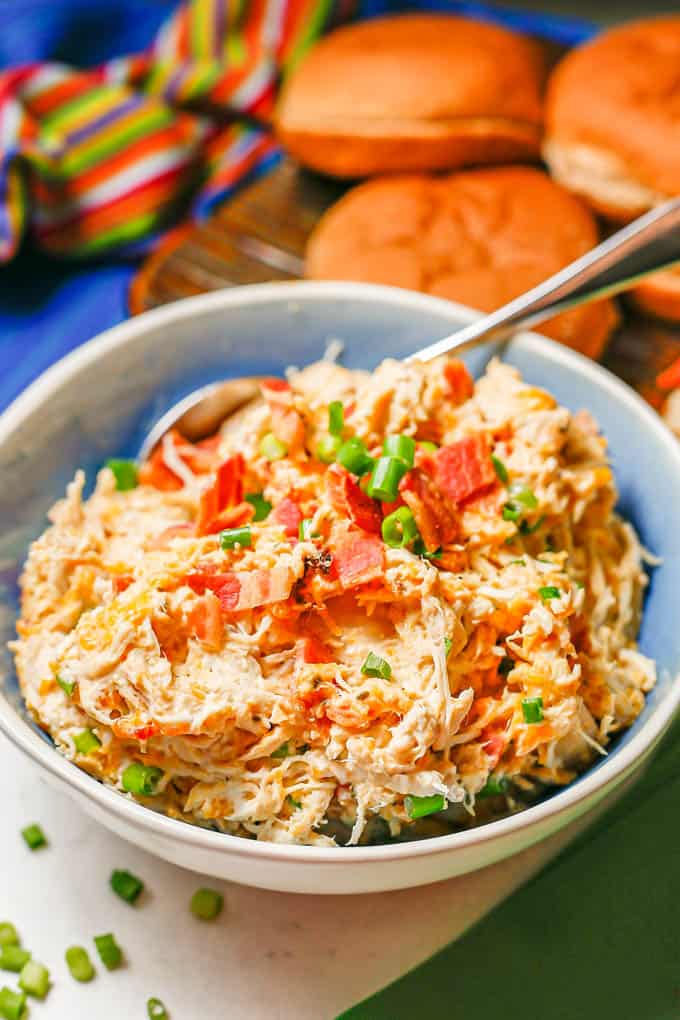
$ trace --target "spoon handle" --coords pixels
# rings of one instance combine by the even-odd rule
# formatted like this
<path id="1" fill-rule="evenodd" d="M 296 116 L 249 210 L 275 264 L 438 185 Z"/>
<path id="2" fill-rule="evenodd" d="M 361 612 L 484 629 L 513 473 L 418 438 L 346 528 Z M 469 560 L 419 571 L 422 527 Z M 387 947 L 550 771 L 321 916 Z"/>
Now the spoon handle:
<path id="1" fill-rule="evenodd" d="M 680 262 L 680 197 L 655 207 L 540 284 L 501 308 L 410 356 L 407 360 L 429 361 L 445 353 L 469 349 L 489 340 L 504 341 L 520 328 L 530 328 L 567 309 L 625 290 L 647 275 Z"/>

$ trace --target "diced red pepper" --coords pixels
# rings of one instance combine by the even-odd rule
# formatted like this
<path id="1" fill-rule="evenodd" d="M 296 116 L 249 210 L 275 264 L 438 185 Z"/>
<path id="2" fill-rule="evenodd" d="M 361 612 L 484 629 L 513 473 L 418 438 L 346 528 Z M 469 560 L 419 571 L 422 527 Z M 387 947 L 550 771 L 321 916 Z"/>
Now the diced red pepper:
<path id="1" fill-rule="evenodd" d="M 384 564 L 384 544 L 375 536 L 364 536 L 356 532 L 350 531 L 339 537 L 335 544 L 333 561 L 337 571 L 338 579 L 344 588 L 351 588 L 374 580 L 382 575 Z"/>
<path id="2" fill-rule="evenodd" d="M 474 382 L 465 364 L 460 360 L 454 358 L 447 361 L 444 367 L 444 373 L 449 390 L 453 401 L 457 404 L 461 404 L 472 396 L 474 389 Z"/>
<path id="3" fill-rule="evenodd" d="M 665 370 L 658 374 L 656 381 L 656 385 L 661 389 L 668 390 L 680 388 L 680 357 L 669 365 Z"/>
<path id="4" fill-rule="evenodd" d="M 477 435 L 466 438 L 447 446 L 441 447 L 434 456 L 434 467 L 435 479 L 440 489 L 451 502 L 458 504 L 492 486 L 497 481 L 487 440 L 484 436 Z"/>
<path id="5" fill-rule="evenodd" d="M 328 470 L 326 476 L 330 502 L 336 511 L 365 531 L 375 534 L 379 534 L 381 529 L 382 517 L 379 504 L 365 493 L 353 477 L 341 465 L 334 464 Z"/>
<path id="6" fill-rule="evenodd" d="M 287 496 L 274 508 L 269 517 L 269 521 L 281 525 L 286 535 L 292 538 L 298 538 L 299 532 L 299 526 L 303 518 L 303 515 L 297 503 Z"/>
<path id="7" fill-rule="evenodd" d="M 485 752 L 490 759 L 490 767 L 494 768 L 507 746 L 508 740 L 504 724 L 502 730 L 496 726 L 492 725 L 485 728 L 480 735 L 480 741 Z"/>
<path id="8" fill-rule="evenodd" d="M 158 725 L 154 723 L 151 723 L 139 728 L 134 731 L 134 737 L 140 741 L 145 741 L 159 734 L 160 733 L 160 729 Z"/>

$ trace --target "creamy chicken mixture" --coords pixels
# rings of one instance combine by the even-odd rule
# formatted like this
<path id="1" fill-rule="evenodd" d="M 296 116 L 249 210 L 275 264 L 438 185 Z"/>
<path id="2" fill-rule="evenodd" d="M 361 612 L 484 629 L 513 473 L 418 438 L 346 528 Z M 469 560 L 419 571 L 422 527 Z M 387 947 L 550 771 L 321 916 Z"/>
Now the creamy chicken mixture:
<path id="1" fill-rule="evenodd" d="M 386 361 L 370 375 L 323 362 L 262 385 L 262 398 L 225 424 L 220 435 L 194 445 L 172 432 L 143 466 L 117 461 L 100 470 L 92 496 L 84 500 L 82 471 L 50 513 L 51 527 L 32 545 L 22 580 L 22 615 L 13 647 L 26 705 L 65 755 L 91 774 L 168 815 L 245 837 L 320 845 L 435 832 L 499 814 L 552 785 L 568 784 L 638 715 L 655 680 L 654 664 L 635 648 L 645 574 L 642 549 L 631 526 L 615 514 L 616 491 L 603 440 L 588 413 L 571 414 L 545 392 L 525 383 L 514 369 L 495 361 L 475 385 L 460 361 L 443 359 L 427 365 Z"/>

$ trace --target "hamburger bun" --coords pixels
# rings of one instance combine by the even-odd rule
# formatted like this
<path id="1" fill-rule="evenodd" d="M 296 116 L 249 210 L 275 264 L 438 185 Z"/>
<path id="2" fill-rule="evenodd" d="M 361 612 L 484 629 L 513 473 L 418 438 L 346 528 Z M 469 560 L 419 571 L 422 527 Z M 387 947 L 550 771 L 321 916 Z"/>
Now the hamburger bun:
<path id="1" fill-rule="evenodd" d="M 359 184 L 326 212 L 311 235 L 306 252 L 306 275 L 313 279 L 353 280 L 394 285 L 461 302 L 488 313 L 535 285 L 593 247 L 599 241 L 596 223 L 588 208 L 539 170 L 516 166 L 461 172 L 443 177 L 413 175 L 382 178 Z M 605 300 L 566 312 L 541 326 L 541 331 L 590 356 L 598 357 L 618 319 L 614 303 Z"/>
<path id="2" fill-rule="evenodd" d="M 669 197 L 680 194 L 680 14 L 631 22 L 602 33 L 591 41 L 569 53 L 560 63 L 549 80 L 546 101 L 546 131 L 542 152 L 554 178 L 584 198 L 593 209 L 614 220 L 627 221 Z"/>
<path id="3" fill-rule="evenodd" d="M 534 42 L 498 26 L 446 15 L 412 14 L 363 21 L 339 29 L 322 38 L 307 54 L 285 82 L 274 119 L 278 139 L 299 162 L 319 172 L 338 177 L 356 177 L 384 173 L 453 168 L 471 164 L 536 159 L 540 151 L 542 90 L 545 74 L 543 54 Z"/>

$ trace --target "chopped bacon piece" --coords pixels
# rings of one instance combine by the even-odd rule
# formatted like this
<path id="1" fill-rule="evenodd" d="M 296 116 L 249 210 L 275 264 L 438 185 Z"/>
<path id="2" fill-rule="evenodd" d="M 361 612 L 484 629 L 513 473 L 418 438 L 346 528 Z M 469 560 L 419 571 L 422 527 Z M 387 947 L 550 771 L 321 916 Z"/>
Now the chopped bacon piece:
<path id="1" fill-rule="evenodd" d="M 472 377 L 464 363 L 460 360 L 454 358 L 447 361 L 444 367 L 444 373 L 451 396 L 455 404 L 461 404 L 472 396 L 474 389 L 474 383 Z"/>
<path id="2" fill-rule="evenodd" d="M 331 504 L 337 512 L 364 530 L 374 534 L 380 534 L 382 517 L 378 503 L 366 494 L 352 476 L 341 465 L 333 464 L 329 469 L 326 475 L 329 497 Z"/>
<path id="3" fill-rule="evenodd" d="M 242 526 L 250 522 L 253 518 L 255 514 L 255 509 L 251 503 L 243 502 L 231 507 L 225 509 L 217 516 L 213 518 L 204 525 L 201 533 L 202 535 L 215 534 L 225 529 Z"/>
<path id="4" fill-rule="evenodd" d="M 121 575 L 113 579 L 113 586 L 116 593 L 121 593 L 127 589 L 130 585 L 134 583 L 134 577 L 127 575 Z"/>
<path id="5" fill-rule="evenodd" d="M 485 752 L 490 759 L 490 768 L 494 768 L 504 751 L 508 742 L 508 738 L 505 729 L 505 724 L 500 728 L 496 725 L 491 725 L 485 728 L 480 734 L 480 741 Z"/>
<path id="6" fill-rule="evenodd" d="M 459 504 L 468 498 L 494 485 L 497 480 L 490 454 L 488 443 L 485 437 L 477 435 L 466 438 L 447 446 L 441 447 L 434 456 L 435 480 L 446 497 L 455 504 Z"/>
<path id="7" fill-rule="evenodd" d="M 302 513 L 297 503 L 289 497 L 285 497 L 274 509 L 269 516 L 269 521 L 276 523 L 281 525 L 286 535 L 292 538 L 298 538 L 299 532 L 299 526 L 303 518 Z"/>
<path id="8" fill-rule="evenodd" d="M 450 543 L 455 540 L 457 533 L 456 520 L 433 481 L 420 469 L 414 468 L 404 476 L 399 486 L 399 490 L 403 500 L 413 513 L 419 531 L 428 552 L 433 552 L 442 546 Z"/>
<path id="9" fill-rule="evenodd" d="M 666 390 L 680 388 L 680 358 L 677 358 L 663 371 L 656 376 L 656 384 L 658 388 Z"/>
<path id="10" fill-rule="evenodd" d="M 184 582 L 198 594 L 203 595 L 207 591 L 212 591 L 217 597 L 223 611 L 234 611 L 237 607 L 239 601 L 241 586 L 238 574 L 231 572 L 220 574 L 205 572 L 198 572 L 184 576 Z"/>
<path id="11" fill-rule="evenodd" d="M 344 588 L 351 588 L 374 580 L 382 575 L 384 564 L 384 547 L 382 542 L 374 536 L 365 536 L 350 531 L 338 537 L 334 551 L 334 562 L 340 582 Z"/>
<path id="12" fill-rule="evenodd" d="M 261 384 L 262 393 L 269 406 L 273 433 L 282 442 L 286 444 L 289 452 L 299 449 L 304 443 L 305 435 L 304 423 L 293 402 L 293 392 L 289 384 L 285 380 L 271 378 L 264 380 Z"/>
<path id="13" fill-rule="evenodd" d="M 269 377 L 262 380 L 260 384 L 266 398 L 268 398 L 269 393 L 278 393 L 291 392 L 291 387 L 289 382 L 283 379 L 276 377 Z"/>
<path id="14" fill-rule="evenodd" d="M 198 600 L 188 615 L 188 622 L 192 633 L 210 650 L 216 651 L 221 649 L 224 632 L 224 623 L 222 617 L 220 600 L 213 593 L 208 591 L 203 597 Z"/>
<path id="15" fill-rule="evenodd" d="M 147 484 L 164 491 L 182 489 L 184 482 L 166 463 L 164 455 L 164 443 L 171 443 L 178 456 L 194 474 L 205 474 L 214 471 L 219 462 L 216 453 L 220 440 L 219 434 L 193 445 L 181 435 L 177 429 L 171 429 L 149 458 L 139 469 L 139 480 L 141 484 Z"/>
<path id="16" fill-rule="evenodd" d="M 157 550 L 166 548 L 169 542 L 176 537 L 188 537 L 194 534 L 194 525 L 187 522 L 182 523 L 170 526 L 162 531 L 159 535 L 147 542 L 146 548 L 149 550 Z"/>
<path id="17" fill-rule="evenodd" d="M 208 590 L 213 592 L 218 598 L 223 611 L 228 612 L 245 610 L 288 599 L 295 579 L 292 570 L 286 566 L 276 566 L 270 569 L 260 569 L 252 571 L 217 573 L 206 571 L 193 573 L 185 576 L 184 582 L 198 594 L 203 594 Z"/>
<path id="18" fill-rule="evenodd" d="M 319 639 L 313 636 L 309 636 L 302 639 L 300 643 L 301 656 L 304 663 L 311 664 L 327 663 L 335 661 L 335 657 L 332 651 Z"/>
<path id="19" fill-rule="evenodd" d="M 196 534 L 201 535 L 210 534 L 217 530 L 214 525 L 215 521 L 224 510 L 239 504 L 243 501 L 243 479 L 245 471 L 245 462 L 243 457 L 240 453 L 234 455 L 218 466 L 214 480 L 201 494 L 198 514 L 196 522 Z"/>
<path id="20" fill-rule="evenodd" d="M 135 730 L 133 736 L 140 741 L 145 741 L 160 733 L 160 729 L 158 725 L 154 723 L 150 723 Z"/>
<path id="21" fill-rule="evenodd" d="M 159 445 L 148 460 L 139 467 L 138 478 L 140 484 L 151 486 L 162 491 L 171 491 L 183 488 L 183 483 L 167 466 L 164 460 L 161 446 Z"/>

